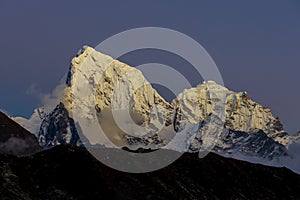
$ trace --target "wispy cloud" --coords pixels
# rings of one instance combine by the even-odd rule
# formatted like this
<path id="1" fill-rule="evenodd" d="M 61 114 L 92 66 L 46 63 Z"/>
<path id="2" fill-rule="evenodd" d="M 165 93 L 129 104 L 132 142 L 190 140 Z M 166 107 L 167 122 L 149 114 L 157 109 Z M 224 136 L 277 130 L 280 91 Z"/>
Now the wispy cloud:
<path id="1" fill-rule="evenodd" d="M 50 112 L 54 107 L 58 105 L 58 103 L 62 100 L 64 92 L 64 90 L 67 86 L 65 82 L 66 80 L 66 74 L 60 81 L 59 83 L 51 92 L 47 93 L 42 92 L 41 89 L 40 90 L 36 84 L 34 84 L 30 85 L 26 91 L 27 96 L 28 95 L 32 95 L 38 98 L 40 102 L 40 106 L 41 104 L 44 108 L 46 112 Z"/>

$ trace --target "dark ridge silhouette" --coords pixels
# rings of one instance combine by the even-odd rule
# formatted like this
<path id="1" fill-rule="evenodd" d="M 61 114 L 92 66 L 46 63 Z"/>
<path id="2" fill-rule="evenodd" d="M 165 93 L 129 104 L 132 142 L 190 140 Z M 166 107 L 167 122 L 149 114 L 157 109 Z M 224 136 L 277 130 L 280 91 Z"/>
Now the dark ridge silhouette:
<path id="1" fill-rule="evenodd" d="M 285 168 L 276 168 L 253 164 L 246 162 L 222 157 L 215 154 L 210 154 L 203 159 L 199 159 L 197 154 L 186 153 L 171 165 L 155 172 L 140 174 L 132 174 L 117 171 L 106 166 L 99 162 L 94 158 L 83 148 L 67 146 L 58 146 L 51 149 L 36 154 L 30 157 L 23 157 L 19 158 L 11 155 L 0 155 L 0 199 L 47 199 L 51 200 L 62 199 L 171 199 L 293 199 L 300 199 L 300 176 Z"/>
<path id="2" fill-rule="evenodd" d="M 3 113 L 0 112 L 0 154 L 26 155 L 35 153 L 41 150 L 41 149 L 35 136 L 29 132 L 20 125 L 11 119 Z"/>

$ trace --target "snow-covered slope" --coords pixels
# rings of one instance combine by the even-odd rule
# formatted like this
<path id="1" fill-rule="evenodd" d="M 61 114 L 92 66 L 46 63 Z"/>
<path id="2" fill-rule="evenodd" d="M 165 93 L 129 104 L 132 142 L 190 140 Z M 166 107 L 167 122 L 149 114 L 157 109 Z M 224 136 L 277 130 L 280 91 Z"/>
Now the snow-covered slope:
<path id="1" fill-rule="evenodd" d="M 28 119 L 21 117 L 12 117 L 10 118 L 19 124 L 27 130 L 33 134 L 34 134 L 37 136 L 43 119 L 46 114 L 43 108 L 36 108 L 33 113 L 29 119 Z"/>
<path id="2" fill-rule="evenodd" d="M 188 89 L 179 94 L 177 99 L 173 101 L 174 108 L 183 116 L 176 117 L 175 120 L 176 128 L 179 129 L 179 126 L 187 122 L 203 121 L 212 111 L 213 101 L 219 101 L 219 98 L 215 97 L 210 93 L 214 92 L 216 94 L 222 94 L 226 96 L 225 115 L 226 115 L 224 124 L 226 129 L 241 131 L 249 133 L 255 133 L 257 129 L 261 130 L 274 140 L 285 145 L 288 143 L 288 138 L 279 119 L 273 116 L 269 108 L 263 106 L 251 100 L 246 92 L 236 93 L 224 87 L 219 85 L 212 81 L 202 83 L 195 88 Z M 195 118 L 196 115 L 198 119 Z"/>
<path id="3" fill-rule="evenodd" d="M 173 110 L 170 104 L 161 97 L 152 87 L 143 76 L 140 71 L 99 52 L 89 47 L 84 47 L 72 61 L 67 80 L 67 86 L 62 102 L 71 115 L 80 113 L 80 117 L 90 120 L 87 123 L 96 123 L 100 122 L 103 129 L 107 136 L 114 145 L 119 146 L 129 145 L 134 143 L 136 147 L 151 145 L 151 141 L 155 141 L 156 145 L 163 142 L 157 133 L 162 127 L 171 125 Z M 93 134 L 92 130 L 88 138 L 91 144 L 101 143 L 108 146 L 112 145 L 107 139 L 98 134 Z M 92 112 L 96 109 L 97 113 L 97 119 Z M 83 85 L 88 82 L 90 88 Z M 114 120 L 107 120 L 112 118 L 113 115 Z"/>
<path id="4" fill-rule="evenodd" d="M 257 157 L 270 160 L 284 156 L 289 156 L 285 146 L 289 143 L 290 136 L 283 130 L 283 127 L 278 118 L 273 116 L 269 108 L 262 106 L 250 99 L 246 92 L 238 93 L 231 91 L 224 87 L 219 85 L 212 81 L 208 81 L 201 84 L 194 88 L 184 90 L 172 104 L 175 110 L 174 125 L 176 132 L 180 132 L 183 130 L 189 135 L 185 145 L 184 151 L 199 151 L 201 146 L 205 145 L 205 132 L 214 132 L 211 137 L 219 137 L 215 141 L 210 139 L 209 143 L 213 142 L 215 146 L 211 150 L 220 154 L 233 157 L 242 156 L 246 156 Z M 206 125 L 210 120 L 213 109 L 214 102 L 219 102 L 223 95 L 226 100 L 224 100 L 225 117 L 218 130 L 206 130 L 209 125 Z M 191 123 L 196 124 L 201 123 L 200 127 L 193 130 L 187 128 Z M 213 128 L 218 126 L 215 122 Z"/>

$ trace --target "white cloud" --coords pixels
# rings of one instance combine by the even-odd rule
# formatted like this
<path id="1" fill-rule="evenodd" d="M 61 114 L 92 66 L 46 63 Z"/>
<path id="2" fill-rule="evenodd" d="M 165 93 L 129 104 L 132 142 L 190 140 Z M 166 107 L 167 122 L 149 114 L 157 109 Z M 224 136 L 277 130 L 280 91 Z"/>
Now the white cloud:
<path id="1" fill-rule="evenodd" d="M 26 94 L 35 96 L 39 99 L 40 103 L 40 105 L 42 105 L 47 113 L 52 111 L 59 103 L 63 97 L 64 91 L 64 90 L 67 86 L 65 82 L 66 82 L 66 80 L 67 74 L 65 74 L 58 84 L 52 91 L 48 93 L 44 93 L 38 88 L 36 84 L 34 84 L 30 85 L 28 89 L 26 90 Z"/>
<path id="2" fill-rule="evenodd" d="M 42 120 L 39 112 L 49 113 L 50 112 L 57 106 L 62 99 L 63 98 L 64 90 L 67 86 L 65 83 L 66 77 L 65 75 L 61 80 L 59 84 L 54 88 L 52 92 L 48 93 L 42 93 L 38 87 L 37 88 L 36 84 L 32 84 L 26 91 L 27 94 L 36 96 L 39 99 L 41 107 L 34 110 L 32 116 L 28 119 L 26 119 L 22 117 L 13 117 L 13 121 L 14 120 L 26 129 L 32 133 L 37 135 L 39 131 Z"/>
<path id="3" fill-rule="evenodd" d="M 64 83 L 60 83 L 51 93 L 45 94 L 40 94 L 40 99 L 41 103 L 45 109 L 45 110 L 47 113 L 54 109 L 59 103 L 62 100 L 63 96 L 65 87 L 66 89 L 66 84 Z"/>

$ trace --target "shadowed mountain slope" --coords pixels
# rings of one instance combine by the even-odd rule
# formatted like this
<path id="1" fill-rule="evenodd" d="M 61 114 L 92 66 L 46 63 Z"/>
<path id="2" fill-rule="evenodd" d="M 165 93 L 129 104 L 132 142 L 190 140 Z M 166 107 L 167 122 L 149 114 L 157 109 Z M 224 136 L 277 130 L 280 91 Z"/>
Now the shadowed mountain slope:
<path id="1" fill-rule="evenodd" d="M 106 166 L 100 163 L 96 160 L 83 148 L 64 146 L 58 146 L 51 149 L 39 153 L 33 156 L 18 158 L 13 156 L 3 155 L 0 156 L 0 199 L 49 199 L 53 200 L 58 199 L 158 199 L 300 199 L 300 176 L 285 168 L 276 168 L 253 164 L 237 160 L 221 157 L 212 153 L 200 160 L 196 154 L 186 153 L 178 160 L 171 165 L 158 171 L 142 174 L 131 174 L 117 171 Z"/>
<path id="2" fill-rule="evenodd" d="M 40 150 L 41 149 L 35 136 L 29 132 L 17 123 L 11 119 L 3 113 L 0 112 L 0 154 L 4 154 L 25 155 L 34 153 Z"/>

